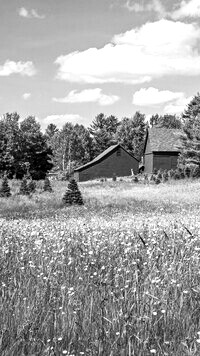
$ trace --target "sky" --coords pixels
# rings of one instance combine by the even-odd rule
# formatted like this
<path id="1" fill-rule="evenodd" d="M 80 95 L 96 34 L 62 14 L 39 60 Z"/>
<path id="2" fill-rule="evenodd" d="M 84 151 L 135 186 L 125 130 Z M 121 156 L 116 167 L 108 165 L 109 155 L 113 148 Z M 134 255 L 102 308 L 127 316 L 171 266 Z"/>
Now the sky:
<path id="1" fill-rule="evenodd" d="M 89 126 L 96 115 L 103 112 L 106 116 L 115 115 L 120 119 L 133 116 L 136 111 L 144 113 L 148 119 L 152 114 L 175 114 L 180 115 L 194 95 L 200 90 L 200 0 L 35 0 L 0 0 L 0 114 L 17 111 L 22 120 L 30 115 L 35 116 L 44 130 L 50 122 L 60 128 L 67 122 L 78 123 Z"/>

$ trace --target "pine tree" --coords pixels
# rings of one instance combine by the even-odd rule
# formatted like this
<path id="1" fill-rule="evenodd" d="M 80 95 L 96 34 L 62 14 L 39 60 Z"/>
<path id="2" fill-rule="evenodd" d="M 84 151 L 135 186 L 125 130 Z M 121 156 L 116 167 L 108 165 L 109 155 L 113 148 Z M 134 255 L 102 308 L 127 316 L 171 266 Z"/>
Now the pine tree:
<path id="1" fill-rule="evenodd" d="M 193 97 L 193 98 L 185 111 L 182 116 L 183 120 L 183 131 L 184 133 L 181 137 L 181 153 L 179 159 L 179 164 L 185 165 L 195 165 L 200 168 L 200 93 Z"/>
<path id="2" fill-rule="evenodd" d="M 10 188 L 8 184 L 8 181 L 7 176 L 4 176 L 0 190 L 0 197 L 7 197 L 11 196 Z"/>
<path id="3" fill-rule="evenodd" d="M 53 190 L 51 186 L 50 180 L 47 178 L 49 177 L 45 177 L 43 189 L 45 191 L 52 192 Z"/>
<path id="4" fill-rule="evenodd" d="M 29 195 L 30 193 L 27 182 L 27 179 L 24 177 L 21 182 L 19 194 L 24 195 Z"/>
<path id="5" fill-rule="evenodd" d="M 66 200 L 66 198 L 70 200 L 71 198 L 73 204 L 84 205 L 81 193 L 78 187 L 78 185 L 75 179 L 73 178 L 69 181 L 68 188 L 69 192 L 65 198 Z"/>
<path id="6" fill-rule="evenodd" d="M 67 189 L 65 194 L 62 200 L 65 205 L 72 205 L 72 201 L 73 203 L 72 198 L 72 191 L 68 189 Z"/>
<path id="7" fill-rule="evenodd" d="M 28 182 L 27 186 L 29 193 L 35 193 L 36 189 L 36 184 L 32 179 Z"/>

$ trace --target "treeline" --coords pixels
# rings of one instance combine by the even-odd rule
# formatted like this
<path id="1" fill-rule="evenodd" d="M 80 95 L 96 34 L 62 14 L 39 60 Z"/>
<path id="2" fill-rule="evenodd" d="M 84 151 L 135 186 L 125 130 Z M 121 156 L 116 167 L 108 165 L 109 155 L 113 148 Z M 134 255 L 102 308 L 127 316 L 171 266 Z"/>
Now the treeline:
<path id="1" fill-rule="evenodd" d="M 11 178 L 15 177 L 21 179 L 26 173 L 30 174 L 33 179 L 43 179 L 49 170 L 61 171 L 66 173 L 81 165 L 85 164 L 113 144 L 121 143 L 127 150 L 134 154 L 139 161 L 143 154 L 144 143 L 147 127 L 163 127 L 177 129 L 182 129 L 183 134 L 181 138 L 182 142 L 180 161 L 182 165 L 190 163 L 200 165 L 200 94 L 198 93 L 192 100 L 180 118 L 173 115 L 153 115 L 148 123 L 144 114 L 137 111 L 132 117 L 125 117 L 120 120 L 114 115 L 107 116 L 102 113 L 96 116 L 88 128 L 79 124 L 73 124 L 68 122 L 59 130 L 55 124 L 50 123 L 43 134 L 40 125 L 32 115 L 21 121 L 18 113 L 6 113 L 0 120 L 0 170 L 1 174 L 6 172 L 7 176 Z"/>

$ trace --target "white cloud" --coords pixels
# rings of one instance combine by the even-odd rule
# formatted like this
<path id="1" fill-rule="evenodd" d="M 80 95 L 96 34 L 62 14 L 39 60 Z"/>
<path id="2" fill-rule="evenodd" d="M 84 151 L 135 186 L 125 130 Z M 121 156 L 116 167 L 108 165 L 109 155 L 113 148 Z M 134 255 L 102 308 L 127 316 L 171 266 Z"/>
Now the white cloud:
<path id="1" fill-rule="evenodd" d="M 71 82 L 94 83 L 130 83 L 132 84 L 150 82 L 152 79 L 164 76 L 177 75 L 184 75 L 188 76 L 200 74 L 200 56 L 197 50 L 197 45 L 200 35 L 200 29 L 197 25 L 171 21 L 163 19 L 153 23 L 147 23 L 140 28 L 136 28 L 113 37 L 112 42 L 99 49 L 93 48 L 80 52 L 79 51 L 73 52 L 67 55 L 62 55 L 57 58 L 55 62 L 59 67 L 58 69 L 57 78 Z"/>
<path id="2" fill-rule="evenodd" d="M 183 1 L 185 0 L 181 1 L 180 7 L 171 14 L 171 17 L 176 20 L 188 17 L 193 18 L 200 17 L 200 1 L 198 0 Z"/>
<path id="3" fill-rule="evenodd" d="M 183 112 L 187 107 L 187 106 L 192 99 L 192 95 L 191 97 L 183 97 L 179 99 L 172 103 L 169 103 L 169 104 L 165 106 L 164 111 L 165 113 L 172 114 L 179 114 L 183 113 Z"/>
<path id="4" fill-rule="evenodd" d="M 124 6 L 126 8 L 131 12 L 133 11 L 137 13 L 138 12 L 143 12 L 148 11 L 146 12 L 152 11 L 157 13 L 161 16 L 163 17 L 164 16 L 166 12 L 164 7 L 160 1 L 161 0 L 152 0 L 149 2 L 144 3 L 138 2 L 133 1 L 135 0 L 127 0 Z"/>
<path id="5" fill-rule="evenodd" d="M 28 100 L 31 96 L 31 93 L 24 93 L 22 96 L 22 97 L 24 100 Z"/>
<path id="6" fill-rule="evenodd" d="M 115 95 L 106 95 L 102 93 L 102 89 L 98 88 L 94 88 L 96 89 L 87 89 L 80 91 L 82 92 L 77 92 L 76 90 L 72 90 L 66 97 L 62 98 L 53 98 L 53 101 L 61 103 L 82 103 L 97 102 L 98 104 L 103 106 L 115 104 L 114 103 L 119 100 L 119 97 Z"/>
<path id="7" fill-rule="evenodd" d="M 180 92 L 174 92 L 167 90 L 160 91 L 156 88 L 150 87 L 148 89 L 144 88 L 142 88 L 138 91 L 134 93 L 133 98 L 133 104 L 140 106 L 145 106 L 158 105 L 166 103 L 172 101 L 183 98 L 184 97 L 184 93 Z"/>
<path id="8" fill-rule="evenodd" d="M 45 17 L 45 15 L 42 15 L 38 14 L 37 10 L 33 9 L 32 8 L 29 12 L 26 8 L 22 7 L 19 10 L 18 8 L 18 12 L 19 16 L 26 18 L 32 19 L 30 18 L 44 19 Z"/>
<path id="9" fill-rule="evenodd" d="M 33 62 L 29 61 L 25 62 L 19 61 L 17 62 L 8 60 L 2 65 L 0 65 L 0 76 L 8 76 L 12 74 L 19 74 L 25 76 L 32 76 L 36 74 L 36 70 L 34 66 Z"/>
<path id="10" fill-rule="evenodd" d="M 78 123 L 81 124 L 85 124 L 87 120 L 79 115 L 77 114 L 64 114 L 58 115 L 60 114 L 53 114 L 55 115 L 50 115 L 43 119 L 39 120 L 41 125 L 42 129 L 45 129 L 50 123 L 54 123 L 58 128 L 62 128 L 65 123 L 70 122 L 74 124 Z"/>

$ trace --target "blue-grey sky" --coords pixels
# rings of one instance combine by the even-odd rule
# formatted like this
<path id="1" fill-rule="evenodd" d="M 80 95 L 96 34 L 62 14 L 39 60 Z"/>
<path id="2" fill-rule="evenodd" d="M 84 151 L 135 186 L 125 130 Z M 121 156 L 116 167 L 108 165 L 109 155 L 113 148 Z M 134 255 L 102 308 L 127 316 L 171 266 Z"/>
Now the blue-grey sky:
<path id="1" fill-rule="evenodd" d="M 200 0 L 172 0 L 100 0 L 42 0 L 0 0 L 0 115 L 6 112 L 18 111 L 22 119 L 29 115 L 35 115 L 44 129 L 51 121 L 60 127 L 67 121 L 89 125 L 98 113 L 113 114 L 120 118 L 133 115 L 137 109 L 146 114 L 147 118 L 154 113 L 181 113 L 193 95 L 199 91 L 200 75 Z"/>

